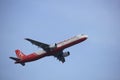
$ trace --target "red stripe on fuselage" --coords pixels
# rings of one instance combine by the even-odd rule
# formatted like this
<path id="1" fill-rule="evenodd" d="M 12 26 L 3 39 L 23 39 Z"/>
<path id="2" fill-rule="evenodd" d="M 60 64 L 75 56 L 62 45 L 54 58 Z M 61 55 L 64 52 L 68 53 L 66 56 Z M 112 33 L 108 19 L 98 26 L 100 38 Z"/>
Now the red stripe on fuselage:
<path id="1" fill-rule="evenodd" d="M 33 53 L 26 56 L 26 57 L 16 63 L 21 63 L 34 61 L 46 56 L 47 56 L 47 53 L 44 53 L 40 55 L 35 54 L 37 53 Z"/>
<path id="2" fill-rule="evenodd" d="M 77 40 L 70 43 L 64 45 L 60 47 L 60 48 L 64 49 L 74 45 L 79 43 L 82 42 L 88 38 L 84 37 L 82 38 L 81 38 Z"/>

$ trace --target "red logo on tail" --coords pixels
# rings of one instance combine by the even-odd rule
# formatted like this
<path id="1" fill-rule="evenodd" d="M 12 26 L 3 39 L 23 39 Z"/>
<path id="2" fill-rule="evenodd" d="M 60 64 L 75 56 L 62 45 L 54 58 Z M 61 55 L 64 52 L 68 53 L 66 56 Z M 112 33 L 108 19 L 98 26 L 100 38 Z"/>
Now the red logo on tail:
<path id="1" fill-rule="evenodd" d="M 24 54 L 19 50 L 15 50 L 16 55 L 19 59 L 23 59 L 26 55 Z"/>

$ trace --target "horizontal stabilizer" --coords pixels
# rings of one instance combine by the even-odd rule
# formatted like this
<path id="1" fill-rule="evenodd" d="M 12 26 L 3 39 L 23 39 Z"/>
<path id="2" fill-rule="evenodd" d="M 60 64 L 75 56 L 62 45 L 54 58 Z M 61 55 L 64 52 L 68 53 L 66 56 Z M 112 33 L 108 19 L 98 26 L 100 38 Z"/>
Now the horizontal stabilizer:
<path id="1" fill-rule="evenodd" d="M 20 59 L 13 57 L 8 57 L 11 59 L 17 61 L 21 60 Z"/>
<path id="2" fill-rule="evenodd" d="M 25 63 L 19 63 L 23 66 L 25 66 Z"/>
<path id="3" fill-rule="evenodd" d="M 16 61 L 15 63 L 16 65 L 16 62 L 20 60 L 19 58 L 12 57 L 8 57 L 11 59 L 15 61 Z M 25 66 L 25 63 L 19 63 L 23 66 Z"/>

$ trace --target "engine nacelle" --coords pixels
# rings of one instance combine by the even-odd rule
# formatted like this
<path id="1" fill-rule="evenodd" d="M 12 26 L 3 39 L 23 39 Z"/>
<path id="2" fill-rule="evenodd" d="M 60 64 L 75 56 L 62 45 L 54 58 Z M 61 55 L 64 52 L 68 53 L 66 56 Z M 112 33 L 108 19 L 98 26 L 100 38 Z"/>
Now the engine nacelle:
<path id="1" fill-rule="evenodd" d="M 63 52 L 63 57 L 66 57 L 70 55 L 70 52 L 68 50 L 67 52 Z"/>
<path id="2" fill-rule="evenodd" d="M 50 45 L 49 48 L 52 50 L 56 48 L 57 48 L 57 44 L 55 43 L 54 45 Z"/>

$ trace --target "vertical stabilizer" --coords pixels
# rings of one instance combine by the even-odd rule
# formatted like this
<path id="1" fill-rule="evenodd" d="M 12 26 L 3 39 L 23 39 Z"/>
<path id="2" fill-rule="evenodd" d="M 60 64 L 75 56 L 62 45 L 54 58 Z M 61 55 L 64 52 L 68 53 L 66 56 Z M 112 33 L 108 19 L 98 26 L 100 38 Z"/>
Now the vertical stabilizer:
<path id="1" fill-rule="evenodd" d="M 21 52 L 21 51 L 17 49 L 18 50 L 15 50 L 16 55 L 19 59 L 23 59 L 26 55 Z"/>

